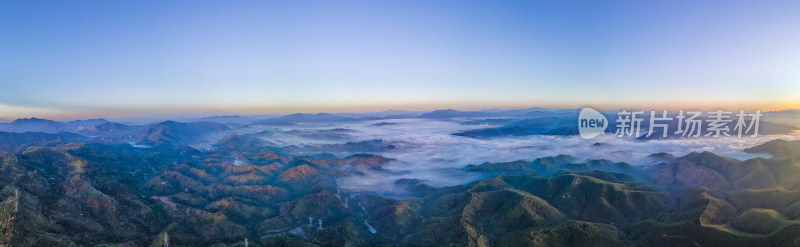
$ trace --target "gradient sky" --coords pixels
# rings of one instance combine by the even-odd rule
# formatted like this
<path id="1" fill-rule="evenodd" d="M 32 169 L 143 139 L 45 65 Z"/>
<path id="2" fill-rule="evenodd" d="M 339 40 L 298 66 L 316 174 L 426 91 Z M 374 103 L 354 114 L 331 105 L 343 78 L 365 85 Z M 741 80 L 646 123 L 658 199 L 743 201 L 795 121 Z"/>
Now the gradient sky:
<path id="1" fill-rule="evenodd" d="M 426 109 L 446 108 L 469 109 L 543 106 L 548 107 L 732 107 L 774 110 L 800 107 L 800 1 L 304 1 L 11 1 L 0 1 L 0 118 L 40 116 L 55 118 L 116 117 L 189 112 L 267 113 L 364 111 L 388 109 Z"/>

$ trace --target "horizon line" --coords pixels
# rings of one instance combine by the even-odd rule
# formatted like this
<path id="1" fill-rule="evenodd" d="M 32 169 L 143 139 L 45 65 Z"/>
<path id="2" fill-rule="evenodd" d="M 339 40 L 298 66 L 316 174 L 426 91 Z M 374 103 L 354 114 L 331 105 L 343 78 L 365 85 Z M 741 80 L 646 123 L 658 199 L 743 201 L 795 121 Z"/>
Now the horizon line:
<path id="1" fill-rule="evenodd" d="M 48 114 L 16 116 L 6 116 L 0 117 L 0 122 L 9 122 L 20 119 L 40 119 L 58 121 L 71 121 L 97 119 L 103 119 L 111 121 L 125 122 L 174 120 L 172 121 L 187 120 L 192 120 L 201 118 L 216 117 L 224 117 L 228 116 L 235 117 L 268 117 L 264 119 L 297 114 L 364 114 L 388 112 L 394 111 L 403 112 L 424 114 L 429 112 L 445 110 L 452 110 L 466 112 L 475 112 L 495 110 L 501 111 L 514 110 L 525 110 L 537 108 L 549 110 L 577 110 L 585 108 L 591 108 L 599 111 L 628 110 L 643 110 L 648 111 L 653 110 L 657 111 L 664 110 L 672 111 L 685 110 L 692 110 L 707 111 L 718 110 L 733 111 L 734 107 L 667 107 L 663 108 L 645 107 L 598 107 L 588 105 L 584 106 L 556 107 L 537 106 L 517 107 L 446 107 L 419 109 L 386 108 L 382 110 L 321 111 L 312 111 L 258 112 L 244 112 L 211 110 L 205 111 L 144 112 L 140 112 L 126 116 L 116 116 L 105 114 L 55 114 L 47 117 Z M 784 111 L 791 110 L 800 110 L 800 107 L 779 108 L 767 109 L 748 107 L 746 108 L 735 108 L 736 111 L 740 110 L 751 111 L 759 110 L 763 113 Z"/>

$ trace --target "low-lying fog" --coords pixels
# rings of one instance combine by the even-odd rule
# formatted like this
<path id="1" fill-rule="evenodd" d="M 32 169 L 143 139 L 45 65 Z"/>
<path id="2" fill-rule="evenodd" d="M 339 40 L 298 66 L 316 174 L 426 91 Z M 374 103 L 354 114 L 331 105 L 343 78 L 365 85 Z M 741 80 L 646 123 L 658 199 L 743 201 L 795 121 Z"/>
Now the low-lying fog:
<path id="1" fill-rule="evenodd" d="M 737 138 L 733 137 L 653 140 L 641 141 L 606 135 L 585 141 L 578 136 L 547 136 L 541 135 L 517 137 L 503 137 L 488 139 L 478 139 L 451 134 L 472 129 L 495 127 L 490 125 L 469 125 L 454 121 L 443 121 L 423 119 L 397 119 L 387 120 L 340 123 L 312 124 L 293 126 L 260 126 L 250 127 L 246 131 L 251 133 L 267 131 L 257 135 L 276 146 L 296 145 L 300 147 L 363 141 L 380 139 L 395 147 L 381 152 L 369 152 L 397 160 L 386 166 L 386 172 L 373 172 L 366 175 L 348 177 L 337 182 L 344 188 L 355 190 L 382 192 L 399 192 L 401 187 L 393 183 L 398 179 L 404 178 L 419 179 L 430 185 L 443 186 L 462 184 L 479 179 L 481 174 L 461 170 L 465 165 L 487 162 L 501 162 L 521 160 L 531 161 L 536 158 L 565 154 L 584 159 L 605 159 L 639 165 L 651 163 L 647 156 L 654 153 L 665 152 L 679 157 L 692 152 L 710 151 L 720 155 L 742 160 L 756 157 L 755 155 L 744 153 L 743 149 L 777 138 L 792 140 L 799 138 L 797 134 Z M 317 149 L 306 154 L 326 152 L 342 157 L 361 152 L 357 150 L 341 151 L 321 150 Z"/>

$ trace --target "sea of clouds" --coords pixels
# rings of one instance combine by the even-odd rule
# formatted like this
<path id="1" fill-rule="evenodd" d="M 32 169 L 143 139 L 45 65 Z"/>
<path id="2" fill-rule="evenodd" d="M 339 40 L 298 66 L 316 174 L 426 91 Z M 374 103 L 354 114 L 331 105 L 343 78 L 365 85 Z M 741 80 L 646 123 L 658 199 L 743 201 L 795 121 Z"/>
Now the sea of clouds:
<path id="1" fill-rule="evenodd" d="M 742 160 L 762 156 L 745 153 L 743 149 L 775 139 L 797 140 L 800 134 L 747 137 L 690 138 L 641 141 L 607 134 L 590 140 L 585 140 L 578 136 L 548 136 L 542 135 L 480 139 L 451 135 L 463 131 L 497 126 L 465 124 L 457 120 L 446 121 L 423 119 L 397 119 L 389 120 L 338 123 L 310 124 L 295 126 L 264 126 L 252 127 L 249 132 L 269 130 L 269 135 L 261 135 L 265 142 L 280 146 L 294 145 L 299 146 L 346 143 L 380 139 L 395 146 L 396 148 L 375 154 L 396 160 L 385 166 L 385 172 L 374 172 L 340 179 L 338 183 L 344 188 L 353 190 L 400 193 L 402 186 L 396 185 L 395 180 L 403 178 L 418 179 L 432 186 L 445 186 L 463 184 L 481 178 L 481 174 L 461 170 L 467 165 L 488 162 L 504 162 L 520 160 L 531 161 L 536 158 L 566 154 L 582 159 L 604 159 L 638 165 L 653 163 L 648 155 L 660 152 L 666 152 L 678 157 L 694 152 L 709 151 L 721 155 Z M 324 133 L 334 130 L 338 134 L 328 138 L 318 138 L 312 133 Z M 353 154 L 348 152 L 332 153 L 341 157 Z M 380 122 L 393 123 L 389 125 L 374 126 Z"/>

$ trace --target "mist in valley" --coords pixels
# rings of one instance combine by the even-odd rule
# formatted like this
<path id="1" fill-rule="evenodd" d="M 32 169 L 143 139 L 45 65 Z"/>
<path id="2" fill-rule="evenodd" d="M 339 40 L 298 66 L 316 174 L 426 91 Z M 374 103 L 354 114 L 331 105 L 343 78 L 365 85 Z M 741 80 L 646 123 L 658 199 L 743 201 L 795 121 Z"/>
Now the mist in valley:
<path id="1" fill-rule="evenodd" d="M 743 160 L 759 157 L 769 158 L 768 154 L 747 154 L 744 149 L 775 139 L 796 140 L 800 137 L 797 133 L 777 135 L 762 135 L 757 137 L 679 138 L 643 140 L 617 137 L 611 133 L 586 141 L 578 136 L 539 135 L 487 138 L 483 139 L 460 136 L 452 134 L 470 130 L 495 127 L 499 125 L 473 124 L 471 120 L 461 119 L 437 120 L 417 118 L 402 119 L 315 123 L 292 125 L 248 125 L 234 131 L 241 135 L 252 135 L 272 147 L 291 147 L 291 154 L 311 156 L 333 155 L 341 158 L 360 153 L 376 154 L 393 160 L 378 171 L 371 171 L 338 179 L 337 183 L 343 188 L 355 191 L 365 191 L 394 194 L 403 194 L 406 185 L 397 182 L 401 179 L 411 180 L 437 187 L 464 184 L 484 178 L 484 174 L 463 170 L 466 165 L 476 165 L 486 162 L 508 162 L 520 160 L 529 161 L 539 158 L 560 155 L 569 155 L 577 158 L 576 163 L 588 160 L 607 160 L 615 162 L 624 162 L 637 166 L 654 164 L 660 160 L 652 158 L 651 154 L 666 153 L 678 158 L 693 152 L 711 152 L 727 157 Z"/>

